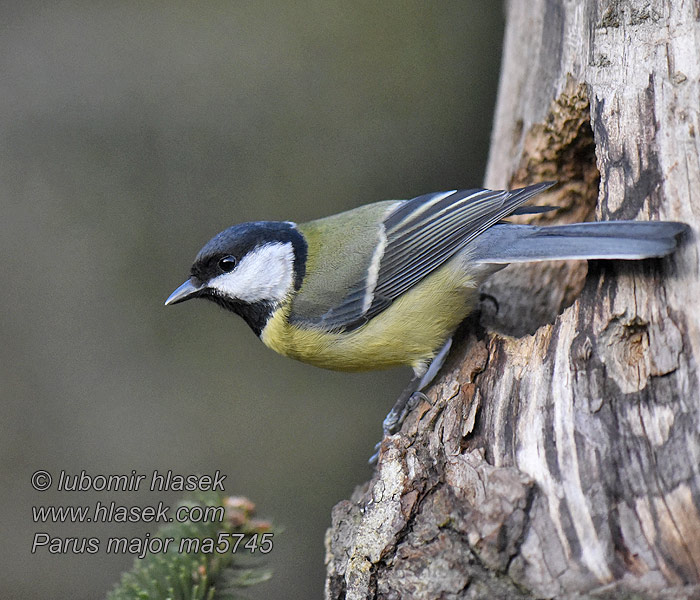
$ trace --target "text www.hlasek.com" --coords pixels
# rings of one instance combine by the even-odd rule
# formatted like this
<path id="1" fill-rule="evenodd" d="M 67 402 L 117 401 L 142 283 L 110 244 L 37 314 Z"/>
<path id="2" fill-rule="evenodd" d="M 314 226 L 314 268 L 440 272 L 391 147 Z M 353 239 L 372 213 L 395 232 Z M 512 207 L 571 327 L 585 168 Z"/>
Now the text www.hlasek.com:
<path id="1" fill-rule="evenodd" d="M 123 523 L 144 522 L 149 523 L 190 522 L 219 522 L 223 521 L 225 510 L 222 506 L 179 506 L 174 512 L 174 517 L 169 516 L 172 507 L 165 505 L 162 501 L 154 506 L 122 506 L 113 501 L 105 504 L 98 500 L 95 506 L 32 506 L 33 521 L 38 523 L 53 522 L 59 522 L 88 523 L 92 522 L 111 523 Z"/>
<path id="2" fill-rule="evenodd" d="M 57 537 L 41 531 L 35 533 L 31 547 L 31 554 L 43 551 L 53 554 L 95 554 L 102 549 L 108 554 L 131 554 L 141 559 L 148 553 L 162 553 L 173 549 L 181 553 L 223 554 L 242 550 L 266 554 L 272 550 L 272 532 L 246 534 L 222 531 L 214 537 L 187 537 L 176 540 L 171 537 L 153 537 L 148 533 L 142 537 L 109 537 L 104 545 L 97 537 Z M 35 523 L 134 523 L 138 522 L 162 524 L 167 523 L 222 523 L 226 517 L 226 509 L 219 505 L 185 504 L 172 508 L 161 501 L 154 505 L 126 506 L 113 501 L 98 501 L 93 505 L 32 505 L 32 518 Z M 61 470 L 55 489 L 60 492 L 113 491 L 137 491 L 143 482 L 150 491 L 224 491 L 223 481 L 227 478 L 218 471 L 212 476 L 177 475 L 169 471 L 164 474 L 155 471 L 149 476 L 132 471 L 129 475 L 89 476 L 84 470 L 78 475 L 70 475 Z M 54 480 L 50 473 L 41 469 L 32 475 L 32 487 L 38 491 L 45 491 L 53 487 Z"/>

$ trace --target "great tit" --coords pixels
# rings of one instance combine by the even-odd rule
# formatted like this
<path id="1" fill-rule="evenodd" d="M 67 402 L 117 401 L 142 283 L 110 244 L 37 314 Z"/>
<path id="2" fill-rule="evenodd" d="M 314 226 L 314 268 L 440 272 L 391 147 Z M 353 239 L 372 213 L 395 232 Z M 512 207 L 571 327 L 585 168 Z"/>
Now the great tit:
<path id="1" fill-rule="evenodd" d="M 541 212 L 553 207 L 524 207 L 522 203 L 554 184 L 546 182 L 511 191 L 476 189 L 433 193 L 406 200 L 378 202 L 306 223 L 260 221 L 240 224 L 226 229 L 207 242 L 196 257 L 188 279 L 165 301 L 166 306 L 194 298 L 205 298 L 241 316 L 266 346 L 286 356 L 327 369 L 358 371 L 408 365 L 413 368 L 415 379 L 384 422 L 385 433 L 392 433 L 405 415 L 412 392 L 426 387 L 444 359 L 455 329 L 477 303 L 479 285 L 490 275 L 508 263 L 568 259 L 640 259 L 667 255 L 676 248 L 678 235 L 688 226 L 674 222 L 609 221 L 543 227 L 503 222 L 509 215 Z"/>

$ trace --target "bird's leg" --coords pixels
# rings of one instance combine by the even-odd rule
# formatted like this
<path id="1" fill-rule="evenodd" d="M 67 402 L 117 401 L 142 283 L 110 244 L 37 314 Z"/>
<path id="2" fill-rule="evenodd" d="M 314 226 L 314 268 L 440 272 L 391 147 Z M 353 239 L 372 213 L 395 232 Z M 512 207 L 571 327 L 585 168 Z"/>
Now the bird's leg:
<path id="1" fill-rule="evenodd" d="M 383 421 L 383 436 L 391 435 L 397 432 L 400 428 L 411 409 L 415 406 L 416 402 L 413 398 L 419 393 L 420 385 L 422 377 L 414 376 L 406 387 L 399 396 L 394 405 Z"/>
<path id="2" fill-rule="evenodd" d="M 451 348 L 452 343 L 452 339 L 450 337 L 438 353 L 432 360 L 428 369 L 422 377 L 416 391 L 419 392 L 427 387 L 433 380 L 443 365 Z"/>
<path id="3" fill-rule="evenodd" d="M 422 392 L 433 380 L 444 363 L 452 344 L 452 339 L 450 338 L 430 363 L 429 367 L 424 374 L 414 376 L 398 398 L 383 422 L 383 433 L 384 437 L 398 432 L 409 413 L 417 405 L 419 400 L 427 398 Z M 377 463 L 378 451 L 369 460 L 370 464 Z M 378 450 L 380 442 L 374 448 Z"/>
<path id="4" fill-rule="evenodd" d="M 417 404 L 419 399 L 426 398 L 422 392 L 433 380 L 444 363 L 452 344 L 452 339 L 450 338 L 441 349 L 431 362 L 429 367 L 422 376 L 414 375 L 409 384 L 403 391 L 395 403 L 395 404 L 383 422 L 383 432 L 385 436 L 394 434 L 399 430 L 408 414 Z"/>

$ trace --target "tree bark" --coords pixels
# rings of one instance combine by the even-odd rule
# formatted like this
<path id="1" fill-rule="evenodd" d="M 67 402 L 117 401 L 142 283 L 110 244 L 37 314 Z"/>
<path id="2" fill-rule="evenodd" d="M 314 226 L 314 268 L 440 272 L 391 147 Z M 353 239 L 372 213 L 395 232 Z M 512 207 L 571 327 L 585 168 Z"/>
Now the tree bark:
<path id="1" fill-rule="evenodd" d="M 700 397 L 697 362 L 700 351 L 700 279 L 696 234 L 673 257 L 636 262 L 598 262 L 509 267 L 489 280 L 480 314 L 462 326 L 442 375 L 397 434 L 385 439 L 374 477 L 334 508 L 328 536 L 326 598 L 446 599 L 479 598 L 700 598 Z M 511 0 L 507 5 L 507 24 L 501 80 L 485 186 L 500 189 L 553 178 L 562 182 L 550 195 L 536 200 L 563 208 L 539 220 L 626 219 L 685 221 L 697 232 L 700 219 L 700 2 L 688 0 Z"/>

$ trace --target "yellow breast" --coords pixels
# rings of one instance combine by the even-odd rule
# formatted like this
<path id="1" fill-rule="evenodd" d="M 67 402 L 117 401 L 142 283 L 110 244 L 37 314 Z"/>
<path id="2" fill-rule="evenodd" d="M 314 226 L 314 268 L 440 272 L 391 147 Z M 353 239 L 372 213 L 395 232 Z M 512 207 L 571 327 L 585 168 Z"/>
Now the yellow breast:
<path id="1" fill-rule="evenodd" d="M 462 258 L 456 257 L 427 277 L 419 284 L 395 300 L 392 305 L 361 327 L 348 333 L 331 333 L 316 329 L 302 329 L 287 322 L 291 303 L 284 305 L 273 314 L 260 336 L 266 345 L 280 354 L 327 369 L 350 371 L 373 370 L 405 365 L 419 369 L 433 358 L 463 319 L 475 306 L 478 282 L 464 272 Z"/>

